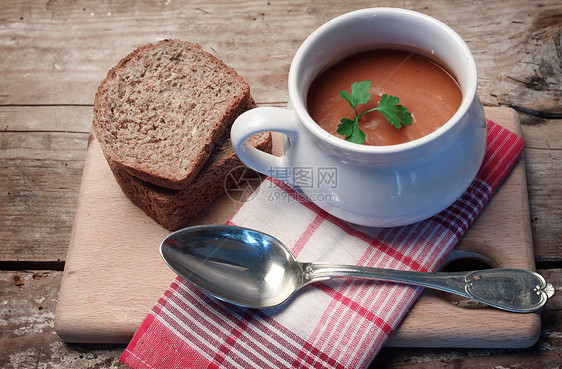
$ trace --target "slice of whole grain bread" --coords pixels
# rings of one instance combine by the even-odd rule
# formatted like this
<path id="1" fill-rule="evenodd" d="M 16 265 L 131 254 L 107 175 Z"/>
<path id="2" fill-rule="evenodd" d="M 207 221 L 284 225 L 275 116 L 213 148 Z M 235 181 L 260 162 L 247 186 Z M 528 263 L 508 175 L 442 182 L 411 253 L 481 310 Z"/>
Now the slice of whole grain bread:
<path id="1" fill-rule="evenodd" d="M 196 176 L 209 157 L 216 143 L 223 136 L 229 124 L 251 100 L 249 86 L 236 72 L 214 56 L 202 50 L 199 45 L 177 40 L 164 40 L 155 44 L 148 44 L 137 49 L 123 59 L 111 70 L 99 87 L 95 98 L 93 126 L 97 138 L 108 161 L 112 166 L 152 184 L 173 189 L 185 189 Z"/>
<path id="2" fill-rule="evenodd" d="M 211 156 L 199 173 L 185 189 L 179 190 L 173 190 L 148 183 L 132 175 L 119 166 L 110 161 L 109 163 L 117 182 L 125 194 L 132 202 L 163 227 L 171 231 L 180 229 L 221 196 L 225 194 L 225 190 L 238 184 L 232 182 L 242 177 L 244 170 L 250 170 L 242 164 L 234 152 L 229 137 L 229 133 L 226 133 L 215 147 Z M 271 152 L 272 142 L 270 132 L 262 132 L 249 138 L 248 142 L 260 150 Z"/>

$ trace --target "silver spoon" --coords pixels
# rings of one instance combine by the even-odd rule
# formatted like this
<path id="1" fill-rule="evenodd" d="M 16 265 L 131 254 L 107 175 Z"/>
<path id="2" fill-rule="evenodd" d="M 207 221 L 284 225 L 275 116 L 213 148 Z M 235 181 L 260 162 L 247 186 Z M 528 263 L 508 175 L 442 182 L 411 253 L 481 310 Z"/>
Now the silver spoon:
<path id="1" fill-rule="evenodd" d="M 188 282 L 218 299 L 246 307 L 259 308 L 273 307 L 285 302 L 296 291 L 307 284 L 335 277 L 350 277 L 371 279 L 423 286 L 457 294 L 502 309 L 515 312 L 532 312 L 543 306 L 554 293 L 554 287 L 540 275 L 531 271 L 516 269 L 491 269 L 467 272 L 437 273 L 393 270 L 347 265 L 337 265 L 297 262 L 281 242 L 269 235 L 250 229 L 232 226 L 213 226 L 190 227 L 174 232 L 163 240 L 160 247 L 161 255 L 171 269 Z"/>

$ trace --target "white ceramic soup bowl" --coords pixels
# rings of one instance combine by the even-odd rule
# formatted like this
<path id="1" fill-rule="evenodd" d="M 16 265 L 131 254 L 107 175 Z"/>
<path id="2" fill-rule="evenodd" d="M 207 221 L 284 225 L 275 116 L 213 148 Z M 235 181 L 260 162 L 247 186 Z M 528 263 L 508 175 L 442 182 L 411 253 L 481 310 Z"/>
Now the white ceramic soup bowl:
<path id="1" fill-rule="evenodd" d="M 299 189 L 314 203 L 329 213 L 343 220 L 366 226 L 382 227 L 399 226 L 414 223 L 435 215 L 449 206 L 466 190 L 475 177 L 483 159 L 486 140 L 486 122 L 483 108 L 477 96 L 477 72 L 474 60 L 467 46 L 460 36 L 445 24 L 429 16 L 409 10 L 390 8 L 374 8 L 360 10 L 342 15 L 322 25 L 307 38 L 298 50 L 291 64 L 288 83 L 289 103 L 287 109 L 268 107 L 256 108 L 241 115 L 235 122 L 231 131 L 231 139 L 236 153 L 243 163 L 257 171 L 278 178 Z M 392 48 L 415 51 L 433 59 L 450 71 L 459 83 L 462 93 L 461 105 L 451 119 L 435 131 L 419 139 L 402 144 L 386 146 L 369 146 L 352 143 L 330 134 L 316 124 L 307 111 L 307 94 L 310 84 L 319 73 L 336 62 L 350 55 L 375 48 Z M 244 141 L 253 134 L 261 131 L 277 131 L 286 135 L 284 156 L 278 157 L 256 150 Z"/>

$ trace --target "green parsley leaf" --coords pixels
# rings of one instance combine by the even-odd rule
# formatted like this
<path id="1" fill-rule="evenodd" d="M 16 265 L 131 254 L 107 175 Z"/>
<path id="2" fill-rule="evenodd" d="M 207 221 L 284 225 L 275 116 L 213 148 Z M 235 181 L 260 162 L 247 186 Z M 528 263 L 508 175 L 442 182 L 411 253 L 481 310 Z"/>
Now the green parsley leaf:
<path id="1" fill-rule="evenodd" d="M 346 137 L 346 140 L 355 143 L 362 144 L 366 141 L 366 136 L 364 132 L 360 129 L 357 120 L 353 120 L 346 118 L 342 118 L 341 123 L 337 127 L 337 133 Z"/>
<path id="2" fill-rule="evenodd" d="M 346 91 L 342 90 L 340 90 L 339 95 L 344 99 L 353 107 L 355 107 L 354 106 L 352 102 L 352 97 L 350 93 Z"/>
<path id="3" fill-rule="evenodd" d="M 351 136 L 353 132 L 353 126 L 355 123 L 355 121 L 347 118 L 342 118 L 341 120 L 341 124 L 338 124 L 337 129 L 337 133 L 341 135 L 347 136 Z"/>
<path id="4" fill-rule="evenodd" d="M 403 126 L 410 125 L 412 122 L 412 117 L 406 108 L 399 104 L 399 98 L 388 94 L 384 94 L 381 98 L 379 104 L 375 109 L 381 112 L 389 122 L 392 125 L 399 130 Z"/>
<path id="5" fill-rule="evenodd" d="M 367 103 L 371 99 L 372 94 L 368 92 L 371 87 L 371 82 L 367 80 L 367 81 L 356 82 L 352 84 L 351 88 L 352 102 L 352 106 L 355 107 L 359 105 Z"/>
<path id="6" fill-rule="evenodd" d="M 344 136 L 347 141 L 362 144 L 366 141 L 366 135 L 359 127 L 359 118 L 365 114 L 377 110 L 383 114 L 390 124 L 399 129 L 403 126 L 410 125 L 413 119 L 411 115 L 405 107 L 399 104 L 399 98 L 391 95 L 385 94 L 382 96 L 377 107 L 358 114 L 357 110 L 357 106 L 368 102 L 372 95 L 369 91 L 371 87 L 370 80 L 352 83 L 351 89 L 351 93 L 342 90 L 338 93 L 342 98 L 346 100 L 354 110 L 355 114 L 353 119 L 343 118 L 337 129 L 337 133 Z"/>
<path id="7" fill-rule="evenodd" d="M 351 142 L 359 144 L 363 144 L 366 140 L 366 134 L 360 129 L 358 124 L 357 124 L 353 126 L 353 131 L 351 135 L 346 139 L 350 142 Z"/>
<path id="8" fill-rule="evenodd" d="M 349 92 L 341 90 L 338 94 L 347 101 L 350 105 L 355 110 L 358 105 L 364 104 L 368 102 L 372 94 L 368 92 L 371 86 L 370 81 L 363 81 L 359 82 L 352 83 L 351 90 L 351 95 Z"/>

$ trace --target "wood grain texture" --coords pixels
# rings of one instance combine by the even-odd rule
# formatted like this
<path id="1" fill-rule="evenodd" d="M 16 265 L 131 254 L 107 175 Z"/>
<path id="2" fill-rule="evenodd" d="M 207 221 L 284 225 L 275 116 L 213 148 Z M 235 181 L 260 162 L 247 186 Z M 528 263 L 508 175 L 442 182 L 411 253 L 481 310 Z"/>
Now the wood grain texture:
<path id="1" fill-rule="evenodd" d="M 16 132 L 0 132 L 0 205 L 0 217 L 1 221 L 0 236 L 2 243 L 0 250 L 0 260 L 17 261 L 23 260 L 34 261 L 51 261 L 64 260 L 76 204 L 77 192 L 83 165 L 83 154 L 86 147 L 86 134 L 57 132 L 31 132 L 24 135 Z"/>
<path id="2" fill-rule="evenodd" d="M 519 114 L 521 124 L 522 136 L 526 141 L 525 159 L 530 207 L 533 236 L 535 247 L 536 261 L 540 263 L 549 263 L 562 262 L 562 210 L 562 181 L 560 175 L 562 171 L 562 132 L 560 120 L 542 118 L 526 114 Z"/>
<path id="3" fill-rule="evenodd" d="M 39 132 L 52 133 L 52 132 L 81 133 L 88 134 L 92 126 L 93 108 L 93 100 L 89 106 L 58 106 L 54 105 L 38 106 L 0 106 L 0 132 L 19 133 L 35 133 Z M 58 150 L 60 148 L 55 146 L 51 148 Z M 84 155 L 86 148 L 84 145 Z"/>
<path id="4" fill-rule="evenodd" d="M 0 271 L 0 297 L 3 302 L 0 306 L 0 315 L 2 319 L 0 326 L 0 367 L 5 369 L 38 368 L 106 368 L 113 367 L 126 368 L 117 360 L 125 347 L 115 346 L 111 347 L 96 345 L 86 345 L 76 346 L 68 345 L 61 341 L 54 329 L 55 308 L 57 303 L 58 287 L 62 278 L 62 272 L 37 270 L 31 271 Z"/>
<path id="5" fill-rule="evenodd" d="M 486 105 L 514 105 L 536 110 L 560 113 L 561 84 L 560 47 L 560 23 L 562 8 L 559 1 L 524 2 L 520 0 L 486 1 L 482 3 L 460 2 L 453 6 L 445 0 L 398 3 L 394 1 L 355 1 L 351 3 L 338 1 L 244 1 L 136 2 L 128 1 L 115 3 L 53 0 L 48 3 L 12 0 L 3 2 L 0 35 L 0 68 L 4 82 L 0 87 L 0 104 L 91 104 L 96 89 L 108 70 L 130 51 L 143 44 L 166 38 L 179 38 L 198 43 L 233 67 L 249 82 L 257 103 L 287 101 L 286 78 L 292 57 L 306 36 L 321 24 L 340 14 L 357 9 L 375 6 L 399 6 L 423 12 L 447 23 L 464 38 L 474 55 L 479 71 L 479 94 Z"/>

